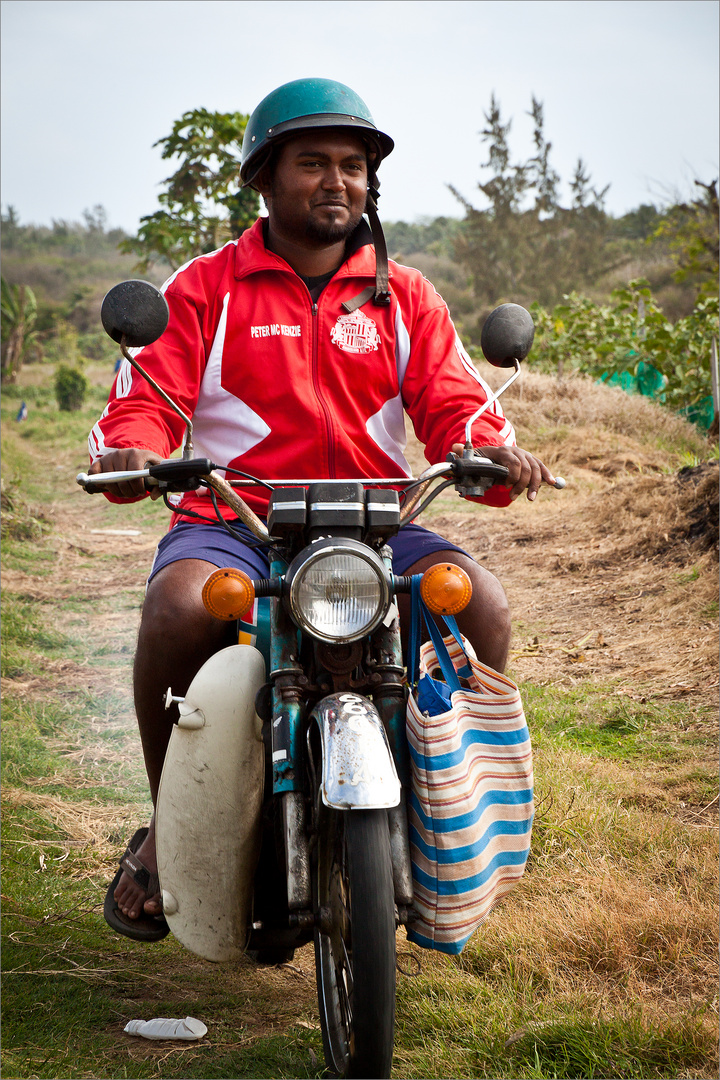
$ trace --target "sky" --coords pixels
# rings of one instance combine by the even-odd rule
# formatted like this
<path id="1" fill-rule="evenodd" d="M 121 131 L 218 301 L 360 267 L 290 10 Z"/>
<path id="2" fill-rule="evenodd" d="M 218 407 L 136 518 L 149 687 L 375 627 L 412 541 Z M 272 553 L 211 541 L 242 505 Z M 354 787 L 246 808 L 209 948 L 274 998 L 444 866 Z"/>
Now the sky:
<path id="1" fill-rule="evenodd" d="M 718 3 L 710 0 L 348 0 L 2 0 L 1 202 L 15 207 L 22 223 L 81 220 L 83 210 L 102 203 L 110 224 L 134 233 L 141 217 L 157 209 L 157 197 L 173 167 L 153 146 L 188 109 L 250 112 L 267 93 L 284 82 L 310 75 L 347 82 L 366 101 L 378 126 L 395 138 L 396 149 L 382 166 L 381 216 L 390 222 L 464 213 L 448 183 L 480 209 L 486 204 L 477 188 L 486 151 L 478 137 L 493 93 L 512 126 L 509 140 L 514 161 L 525 161 L 532 151 L 532 128 L 528 113 L 533 95 L 543 103 L 546 134 L 564 198 L 578 158 L 583 158 L 597 188 L 608 186 L 606 209 L 618 216 L 646 202 L 659 204 L 692 194 L 694 177 L 708 182 L 718 175 Z"/>

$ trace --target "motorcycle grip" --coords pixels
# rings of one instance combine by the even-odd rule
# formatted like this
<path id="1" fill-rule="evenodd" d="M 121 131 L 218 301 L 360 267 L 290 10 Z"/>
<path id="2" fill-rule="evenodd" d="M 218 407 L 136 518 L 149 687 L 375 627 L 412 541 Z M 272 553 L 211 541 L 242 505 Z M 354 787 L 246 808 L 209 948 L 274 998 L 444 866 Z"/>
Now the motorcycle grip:
<path id="1" fill-rule="evenodd" d="M 209 475 L 216 466 L 210 459 L 205 458 L 189 459 L 172 459 L 158 462 L 142 470 L 132 470 L 94 474 L 80 473 L 76 478 L 76 482 L 88 493 L 99 493 L 107 490 L 109 484 L 143 478 L 146 491 L 157 486 L 160 481 L 174 486 L 169 489 L 180 491 L 194 489 L 200 477 Z"/>
<path id="2" fill-rule="evenodd" d="M 107 492 L 113 482 L 117 483 L 122 479 L 143 479 L 146 491 L 156 486 L 158 482 L 147 475 L 147 470 L 139 473 L 111 473 L 90 475 L 86 473 L 81 473 L 76 476 L 76 483 L 84 489 L 87 493 L 91 494 Z M 110 481 L 110 477 L 115 478 Z"/>

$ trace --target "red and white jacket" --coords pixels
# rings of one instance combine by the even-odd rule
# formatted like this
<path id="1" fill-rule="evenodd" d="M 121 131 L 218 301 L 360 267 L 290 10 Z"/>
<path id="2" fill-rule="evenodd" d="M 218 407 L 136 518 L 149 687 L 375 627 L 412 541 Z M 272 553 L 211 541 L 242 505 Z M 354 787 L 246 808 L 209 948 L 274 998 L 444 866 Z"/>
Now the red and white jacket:
<path id="1" fill-rule="evenodd" d="M 283 259 L 266 249 L 260 219 L 237 240 L 212 253 L 195 258 L 172 275 L 162 288 L 171 312 L 167 330 L 156 343 L 135 351 L 145 368 L 193 420 L 195 454 L 263 478 L 386 478 L 412 474 L 404 455 L 406 442 L 404 410 L 409 414 L 430 462 L 443 461 L 454 442 L 464 442 L 464 422 L 487 398 L 489 391 L 463 348 L 444 301 L 419 271 L 390 262 L 390 306 L 376 307 L 371 300 L 348 316 L 340 305 L 375 280 L 375 252 L 370 244 L 361 247 L 341 266 L 314 304 L 305 283 Z M 185 429 L 178 417 L 124 359 L 117 374 L 107 406 L 88 438 L 92 461 L 119 447 L 149 449 L 167 458 L 181 443 Z M 514 445 L 514 431 L 496 402 L 474 425 L 474 445 Z M 266 513 L 267 489 L 244 488 L 241 495 L 258 514 Z M 208 513 L 208 495 L 203 490 L 183 495 L 181 507 Z M 482 500 L 495 506 L 509 503 L 509 490 L 495 487 Z"/>

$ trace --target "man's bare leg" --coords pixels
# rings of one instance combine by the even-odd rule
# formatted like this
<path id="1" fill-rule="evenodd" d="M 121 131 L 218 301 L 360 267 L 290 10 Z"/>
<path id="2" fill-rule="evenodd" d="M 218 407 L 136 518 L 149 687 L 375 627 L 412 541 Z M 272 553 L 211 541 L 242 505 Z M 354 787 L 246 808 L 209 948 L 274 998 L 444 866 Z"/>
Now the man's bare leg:
<path id="1" fill-rule="evenodd" d="M 206 660 L 226 643 L 228 625 L 209 616 L 202 603 L 201 593 L 203 584 L 215 566 L 205 561 L 190 559 L 168 564 L 150 582 L 144 604 L 134 667 L 135 706 L 152 800 L 155 805 L 164 760 L 176 714 L 176 706 L 165 711 L 164 696 L 169 686 L 177 696 L 185 694 L 195 674 Z M 151 898 L 124 872 L 115 893 L 115 899 L 121 911 L 130 918 L 136 918 L 144 911 L 155 916 L 161 912 L 160 896 Z M 151 873 L 157 872 L 154 813 L 147 836 L 136 854 Z"/>

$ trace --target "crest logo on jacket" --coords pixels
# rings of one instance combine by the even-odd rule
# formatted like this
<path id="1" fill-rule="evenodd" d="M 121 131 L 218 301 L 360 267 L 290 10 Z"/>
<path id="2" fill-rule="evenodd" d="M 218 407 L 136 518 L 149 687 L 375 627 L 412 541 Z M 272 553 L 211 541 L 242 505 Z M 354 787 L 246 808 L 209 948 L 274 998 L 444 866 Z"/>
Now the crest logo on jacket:
<path id="1" fill-rule="evenodd" d="M 373 351 L 377 351 L 380 343 L 380 338 L 375 322 L 366 315 L 360 308 L 350 314 L 340 316 L 331 331 L 331 341 L 341 349 L 348 352 L 358 354 L 366 354 Z"/>

